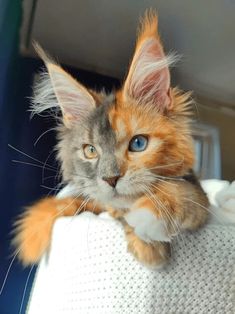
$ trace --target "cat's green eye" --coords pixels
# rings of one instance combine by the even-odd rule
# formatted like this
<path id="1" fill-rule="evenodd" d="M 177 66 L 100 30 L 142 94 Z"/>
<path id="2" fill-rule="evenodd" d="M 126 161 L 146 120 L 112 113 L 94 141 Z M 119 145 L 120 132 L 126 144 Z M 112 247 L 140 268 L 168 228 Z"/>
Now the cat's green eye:
<path id="1" fill-rule="evenodd" d="M 93 145 L 87 144 L 86 143 L 83 147 L 84 154 L 87 159 L 92 159 L 97 158 L 98 154 L 96 149 Z"/>

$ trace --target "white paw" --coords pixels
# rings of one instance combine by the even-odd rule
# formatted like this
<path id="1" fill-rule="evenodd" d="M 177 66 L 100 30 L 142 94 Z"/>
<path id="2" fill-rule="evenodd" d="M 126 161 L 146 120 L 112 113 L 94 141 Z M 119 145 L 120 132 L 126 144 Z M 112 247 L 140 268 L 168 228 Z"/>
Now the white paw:
<path id="1" fill-rule="evenodd" d="M 124 217 L 126 221 L 130 226 L 134 228 L 135 234 L 144 241 L 148 243 L 155 241 L 170 242 L 171 240 L 169 236 L 167 234 L 166 226 L 165 222 L 161 219 L 158 219 L 150 210 L 146 209 L 142 209 L 134 210 L 125 215 Z"/>

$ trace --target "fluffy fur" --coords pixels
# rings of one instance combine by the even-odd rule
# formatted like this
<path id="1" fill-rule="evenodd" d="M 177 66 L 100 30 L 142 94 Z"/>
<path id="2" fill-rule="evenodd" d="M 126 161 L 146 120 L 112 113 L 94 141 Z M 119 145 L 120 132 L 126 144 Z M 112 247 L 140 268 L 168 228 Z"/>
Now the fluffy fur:
<path id="1" fill-rule="evenodd" d="M 194 162 L 194 156 L 190 125 L 190 94 L 184 94 L 179 89 L 170 87 L 170 77 L 169 66 L 175 59 L 171 57 L 166 57 L 157 31 L 157 16 L 152 12 L 148 12 L 142 22 L 133 59 L 126 79 L 121 90 L 109 95 L 88 90 L 56 64 L 38 47 L 37 49 L 45 62 L 48 74 L 43 74 L 41 82 L 36 86 L 33 108 L 33 113 L 39 113 L 49 109 L 56 115 L 61 110 L 62 118 L 58 128 L 58 158 L 61 164 L 64 182 L 71 184 L 77 188 L 77 197 L 73 200 L 49 198 L 40 201 L 28 209 L 25 214 L 17 223 L 16 236 L 14 242 L 20 253 L 20 258 L 24 264 L 35 263 L 49 246 L 52 227 L 56 217 L 79 212 L 81 208 L 98 213 L 106 209 L 115 217 L 123 222 L 126 232 L 129 251 L 141 262 L 149 266 L 154 267 L 164 264 L 170 255 L 170 244 L 171 238 L 186 229 L 195 230 L 206 222 L 208 201 L 196 179 L 191 175 L 189 181 L 185 175 L 189 174 Z M 147 149 L 140 152 L 134 152 L 129 149 L 130 141 L 137 135 L 144 135 L 148 141 Z M 84 146 L 88 144 L 94 146 L 98 157 L 89 160 L 84 152 Z M 109 183 L 116 181 L 116 186 Z"/>

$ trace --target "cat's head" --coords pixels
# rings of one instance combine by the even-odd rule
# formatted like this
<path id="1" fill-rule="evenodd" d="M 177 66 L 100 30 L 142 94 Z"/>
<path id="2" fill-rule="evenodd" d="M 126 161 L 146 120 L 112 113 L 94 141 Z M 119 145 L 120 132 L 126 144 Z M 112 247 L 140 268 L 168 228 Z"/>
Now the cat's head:
<path id="1" fill-rule="evenodd" d="M 43 74 L 43 79 L 36 88 L 33 109 L 36 114 L 47 109 L 61 110 L 62 118 L 58 131 L 58 157 L 61 163 L 64 180 L 77 186 L 77 192 L 107 204 L 111 204 L 115 207 L 123 207 L 129 199 L 135 198 L 149 189 L 160 180 L 156 176 L 182 175 L 193 166 L 193 148 L 189 124 L 189 94 L 184 94 L 177 89 L 171 87 L 169 67 L 174 58 L 165 55 L 157 30 L 157 18 L 155 14 L 148 12 L 142 22 L 134 54 L 127 77 L 121 89 L 108 95 L 104 93 L 97 93 L 87 89 L 79 83 L 43 53 L 39 51 L 45 62 L 49 74 Z"/>

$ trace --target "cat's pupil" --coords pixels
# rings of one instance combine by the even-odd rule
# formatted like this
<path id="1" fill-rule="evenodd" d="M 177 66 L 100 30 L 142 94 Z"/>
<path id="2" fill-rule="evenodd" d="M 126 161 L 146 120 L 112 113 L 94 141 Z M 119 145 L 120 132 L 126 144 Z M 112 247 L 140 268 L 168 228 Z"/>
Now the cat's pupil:
<path id="1" fill-rule="evenodd" d="M 137 152 L 144 151 L 146 149 L 148 141 L 147 137 L 142 135 L 136 135 L 138 136 L 134 136 L 131 140 L 129 144 L 129 150 L 133 152 Z"/>

